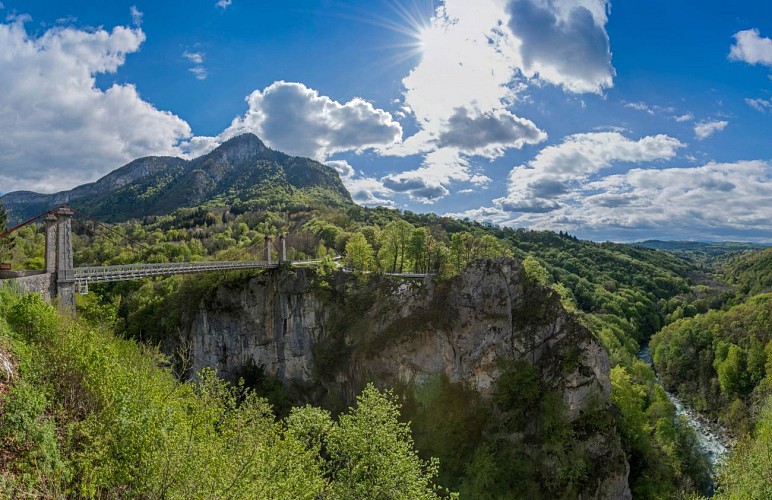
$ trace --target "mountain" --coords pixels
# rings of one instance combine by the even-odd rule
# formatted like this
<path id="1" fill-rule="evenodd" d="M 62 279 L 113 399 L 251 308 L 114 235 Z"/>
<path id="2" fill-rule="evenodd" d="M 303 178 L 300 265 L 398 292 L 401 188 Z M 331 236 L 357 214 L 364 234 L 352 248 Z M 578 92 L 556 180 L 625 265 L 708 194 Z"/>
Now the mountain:
<path id="1" fill-rule="evenodd" d="M 63 192 L 48 194 L 20 191 L 8 193 L 0 198 L 15 221 L 24 220 L 63 204 L 68 204 L 98 219 L 113 221 L 120 221 L 143 216 L 168 214 L 180 208 L 227 204 L 245 209 L 256 209 L 290 204 L 310 206 L 320 204 L 336 207 L 344 207 L 352 204 L 351 198 L 334 169 L 308 158 L 293 157 L 269 148 L 254 134 L 243 134 L 227 141 L 209 153 L 190 161 L 172 157 L 149 157 L 137 159 L 94 182 Z"/>

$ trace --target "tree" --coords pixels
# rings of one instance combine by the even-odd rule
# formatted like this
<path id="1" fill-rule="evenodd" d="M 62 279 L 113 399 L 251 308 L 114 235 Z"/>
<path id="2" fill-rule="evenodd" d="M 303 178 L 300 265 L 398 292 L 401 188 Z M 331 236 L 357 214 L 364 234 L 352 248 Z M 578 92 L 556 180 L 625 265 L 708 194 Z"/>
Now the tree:
<path id="1" fill-rule="evenodd" d="M 406 221 L 402 220 L 395 220 L 386 225 L 381 235 L 381 248 L 379 254 L 379 259 L 382 267 L 389 272 L 402 272 L 407 264 L 407 250 L 412 234 L 415 229 L 413 225 Z"/>
<path id="2" fill-rule="evenodd" d="M 433 240 L 426 228 L 418 228 L 413 233 L 410 239 L 408 249 L 408 258 L 412 261 L 414 272 L 419 273 L 428 272 L 431 247 Z"/>
<path id="3" fill-rule="evenodd" d="M 348 240 L 345 247 L 346 253 L 346 260 L 347 265 L 359 271 L 367 271 L 372 270 L 374 263 L 374 253 L 372 248 L 362 233 L 354 233 Z"/>
<path id="4" fill-rule="evenodd" d="M 372 385 L 368 385 L 357 398 L 357 406 L 339 417 L 337 425 L 331 427 L 326 438 L 327 450 L 329 457 L 329 470 L 333 479 L 332 497 L 346 499 L 375 498 L 408 499 L 431 499 L 438 498 L 433 482 L 438 472 L 437 460 L 423 461 L 415 450 L 409 424 L 400 422 L 400 406 L 394 402 L 394 396 L 389 392 L 382 394 Z"/>

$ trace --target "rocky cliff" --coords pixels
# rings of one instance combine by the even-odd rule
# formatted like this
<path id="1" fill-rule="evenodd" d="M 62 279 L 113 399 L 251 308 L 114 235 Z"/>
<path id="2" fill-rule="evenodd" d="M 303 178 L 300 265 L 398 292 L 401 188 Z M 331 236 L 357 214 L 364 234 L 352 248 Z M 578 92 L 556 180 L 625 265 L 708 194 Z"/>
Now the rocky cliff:
<path id="1" fill-rule="evenodd" d="M 578 479 L 535 479 L 560 482 L 561 491 L 587 498 L 631 498 L 626 478 L 629 469 L 617 436 L 610 401 L 609 359 L 599 340 L 563 309 L 555 293 L 529 280 L 518 262 L 506 259 L 476 261 L 452 280 L 398 280 L 374 276 L 358 277 L 337 273 L 321 278 L 312 270 L 285 270 L 266 273 L 249 279 L 222 284 L 183 319 L 182 344 L 189 347 L 194 371 L 210 365 L 232 379 L 247 365 L 257 366 L 280 381 L 296 398 L 322 403 L 334 410 L 350 404 L 366 382 L 372 381 L 382 388 L 397 388 L 420 435 L 426 413 L 443 398 L 427 399 L 422 388 L 438 385 L 464 395 L 460 404 L 465 412 L 485 415 L 481 429 L 458 445 L 476 450 L 468 441 L 493 442 L 504 428 L 505 442 L 542 468 L 555 468 L 555 478 L 561 478 L 581 463 Z M 551 427 L 564 438 L 559 442 L 549 435 Z M 557 452 L 543 449 L 548 443 L 561 449 Z M 558 401 L 548 408 L 543 401 L 552 398 Z"/>

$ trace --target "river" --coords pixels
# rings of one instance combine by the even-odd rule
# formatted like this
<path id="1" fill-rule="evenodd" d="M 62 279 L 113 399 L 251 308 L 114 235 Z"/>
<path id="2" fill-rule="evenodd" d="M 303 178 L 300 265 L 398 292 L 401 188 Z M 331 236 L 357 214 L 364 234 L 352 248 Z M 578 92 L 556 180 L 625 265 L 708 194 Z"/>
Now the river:
<path id="1" fill-rule="evenodd" d="M 696 433 L 700 449 L 708 460 L 711 466 L 711 473 L 715 472 L 717 465 L 719 465 L 729 450 L 726 442 L 715 432 L 710 427 L 695 410 L 690 408 L 676 395 L 666 390 L 668 398 L 675 407 L 678 415 L 684 417 L 690 426 Z M 648 345 L 644 345 L 637 356 L 653 368 L 653 364 Z"/>

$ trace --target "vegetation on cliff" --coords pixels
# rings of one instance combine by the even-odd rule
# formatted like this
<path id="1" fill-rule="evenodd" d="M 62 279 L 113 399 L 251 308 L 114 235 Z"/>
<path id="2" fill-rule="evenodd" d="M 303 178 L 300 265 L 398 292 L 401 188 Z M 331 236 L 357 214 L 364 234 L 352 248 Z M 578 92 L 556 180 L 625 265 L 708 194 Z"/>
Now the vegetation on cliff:
<path id="1" fill-rule="evenodd" d="M 652 369 L 637 358 L 640 346 L 664 327 L 651 343 L 654 360 L 666 383 L 701 410 L 718 417 L 738 433 L 764 436 L 759 419 L 767 391 L 769 327 L 766 313 L 770 283 L 770 252 L 746 245 L 724 245 L 643 243 L 669 252 L 617 244 L 581 241 L 566 233 L 490 228 L 475 222 L 381 208 L 369 209 L 353 205 L 334 172 L 325 166 L 271 151 L 247 136 L 195 164 L 178 161 L 170 166 L 160 159 L 124 167 L 123 175 L 134 176 L 142 167 L 149 171 L 123 186 L 109 175 L 100 187 L 105 193 L 81 200 L 86 211 L 118 222 L 110 231 L 82 220 L 75 226 L 76 265 L 261 258 L 264 236 L 288 235 L 289 259 L 345 255 L 345 263 L 366 283 L 366 272 L 404 272 L 435 273 L 441 280 L 456 276 L 470 261 L 483 257 L 513 256 L 519 258 L 537 281 L 552 288 L 566 307 L 603 342 L 610 355 L 614 405 L 621 440 L 631 466 L 629 482 L 636 497 L 667 498 L 686 492 L 706 490 L 707 467 L 696 451 L 693 435 L 677 417 Z M 79 304 L 85 316 L 112 321 L 123 335 L 156 344 L 175 331 L 182 313 L 195 306 L 229 275 L 188 280 L 177 277 L 96 286 Z M 494 491 L 509 463 L 482 452 L 471 455 L 475 468 L 453 455 L 465 447 L 452 436 L 494 432 L 485 426 L 493 420 L 469 407 L 459 407 L 456 422 L 416 438 L 418 447 L 444 457 L 438 473 L 447 485 L 452 477 L 466 480 L 454 483 L 467 493 L 466 485 L 477 484 L 478 491 Z M 43 265 L 43 238 L 40 230 L 29 226 L 19 231 L 12 257 L 17 267 L 41 269 Z M 569 468 L 556 487 L 573 484 L 591 469 Z M 522 474 L 540 488 L 551 481 L 532 470 Z M 448 388 L 432 401 L 458 401 L 457 388 Z M 538 435 L 533 442 L 546 447 L 553 436 Z M 538 415 L 559 415 L 561 411 L 543 408 Z M 689 377 L 687 368 L 698 368 L 698 377 Z M 538 405 L 550 405 L 546 394 Z M 443 450 L 442 442 L 457 443 Z"/>
<path id="2" fill-rule="evenodd" d="M 367 386 L 354 406 L 334 420 L 327 411 L 312 407 L 294 408 L 288 418 L 277 421 L 269 404 L 247 388 L 226 384 L 209 369 L 190 382 L 179 382 L 170 369 L 166 358 L 153 348 L 115 337 L 106 327 L 60 317 L 36 295 L 19 296 L 0 289 L 0 351 L 15 367 L 0 379 L 0 496 L 75 497 L 205 498 L 222 497 L 257 498 L 378 498 L 387 493 L 390 498 L 435 498 L 446 494 L 434 485 L 437 461 L 423 461 L 415 453 L 409 427 L 399 421 L 399 407 L 391 396 Z"/>

